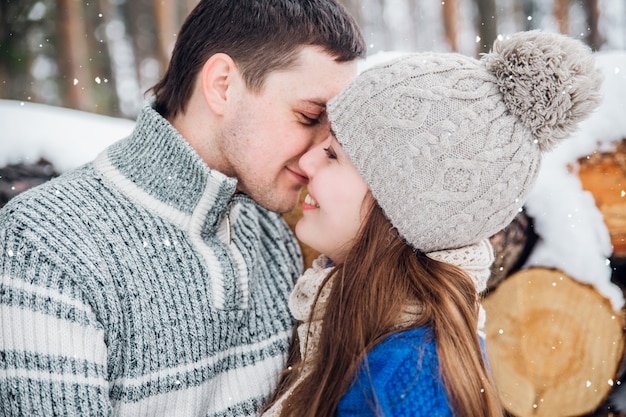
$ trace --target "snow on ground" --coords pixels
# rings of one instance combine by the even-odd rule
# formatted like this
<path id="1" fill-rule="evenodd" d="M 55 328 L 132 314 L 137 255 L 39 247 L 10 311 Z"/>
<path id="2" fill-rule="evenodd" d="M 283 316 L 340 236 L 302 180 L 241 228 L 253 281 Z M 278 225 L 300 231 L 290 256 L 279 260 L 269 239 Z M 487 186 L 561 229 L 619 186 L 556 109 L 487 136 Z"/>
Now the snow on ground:
<path id="1" fill-rule="evenodd" d="M 605 76 L 603 87 L 604 100 L 598 111 L 580 125 L 580 129 L 554 151 L 545 156 L 537 183 L 526 204 L 527 213 L 534 218 L 536 231 L 541 238 L 525 266 L 539 266 L 559 268 L 578 281 L 591 284 L 619 310 L 624 304 L 621 290 L 610 282 L 611 268 L 609 260 L 612 250 L 608 231 L 590 193 L 584 191 L 576 174 L 567 168 L 578 159 L 598 150 L 606 151 L 614 149 L 616 143 L 626 137 L 626 51 L 608 51 L 596 53 L 598 64 Z M 26 102 L 0 100 L 0 124 L 2 131 L 0 138 L 0 166 L 22 162 L 34 162 L 43 157 L 50 161 L 59 172 L 64 172 L 91 160 L 108 145 L 130 134 L 134 125 L 132 121 Z M 401 54 L 394 52 L 382 52 L 372 56 L 360 69 Z"/>
<path id="2" fill-rule="evenodd" d="M 8 100 L 0 100 L 0 167 L 21 162 L 35 162 L 41 158 L 49 160 L 58 172 L 63 172 L 76 167 L 93 159 L 102 150 L 110 144 L 130 134 L 134 126 L 134 121 L 63 108 L 33 103 Z"/>

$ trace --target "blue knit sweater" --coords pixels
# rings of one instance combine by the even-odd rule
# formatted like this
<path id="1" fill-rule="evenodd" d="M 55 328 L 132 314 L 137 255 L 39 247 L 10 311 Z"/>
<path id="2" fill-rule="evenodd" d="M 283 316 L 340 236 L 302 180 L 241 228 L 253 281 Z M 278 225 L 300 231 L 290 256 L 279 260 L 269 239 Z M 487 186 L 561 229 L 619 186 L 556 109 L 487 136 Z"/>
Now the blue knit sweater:
<path id="1" fill-rule="evenodd" d="M 391 335 L 370 351 L 361 366 L 356 380 L 339 404 L 337 416 L 375 416 L 448 417 L 452 415 L 445 388 L 440 377 L 435 341 L 429 328 L 423 327 L 400 332 Z"/>
<path id="2" fill-rule="evenodd" d="M 279 215 L 266 211 L 248 197 L 235 193 L 236 181 L 208 168 L 177 131 L 149 106 L 145 106 L 132 135 L 108 148 L 95 161 L 12 199 L 0 213 L 0 416 L 253 416 L 275 387 L 277 374 L 284 366 L 293 324 L 286 301 L 301 268 L 301 254 L 292 233 Z"/>

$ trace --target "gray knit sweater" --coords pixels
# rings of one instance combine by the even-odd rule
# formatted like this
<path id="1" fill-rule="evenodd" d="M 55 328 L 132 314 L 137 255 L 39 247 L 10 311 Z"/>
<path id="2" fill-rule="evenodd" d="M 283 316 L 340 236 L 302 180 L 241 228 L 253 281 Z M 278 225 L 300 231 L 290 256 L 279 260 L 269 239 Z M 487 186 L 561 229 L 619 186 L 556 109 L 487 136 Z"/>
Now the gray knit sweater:
<path id="1" fill-rule="evenodd" d="M 236 181 L 208 168 L 176 130 L 149 106 L 145 106 L 132 135 L 108 148 L 95 161 L 12 199 L 0 213 L 0 416 L 253 416 L 275 387 L 277 374 L 284 366 L 292 324 L 286 300 L 301 270 L 302 258 L 294 237 L 280 216 L 263 209 L 245 195 L 235 193 Z"/>

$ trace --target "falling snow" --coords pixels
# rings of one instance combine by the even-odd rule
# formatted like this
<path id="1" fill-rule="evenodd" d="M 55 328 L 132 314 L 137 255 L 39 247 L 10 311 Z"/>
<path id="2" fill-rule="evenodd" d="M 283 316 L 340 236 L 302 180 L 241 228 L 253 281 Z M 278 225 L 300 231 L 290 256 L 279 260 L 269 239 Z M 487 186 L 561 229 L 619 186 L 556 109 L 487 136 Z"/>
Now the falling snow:
<path id="1" fill-rule="evenodd" d="M 535 220 L 535 230 L 541 238 L 525 266 L 539 266 L 559 268 L 578 281 L 593 285 L 600 293 L 610 300 L 616 311 L 625 303 L 620 289 L 610 282 L 611 266 L 608 260 L 612 251 L 608 231 L 590 193 L 584 191 L 577 175 L 568 168 L 580 158 L 597 151 L 611 151 L 621 139 L 626 137 L 626 51 L 607 51 L 596 53 L 597 61 L 605 76 L 602 105 L 589 119 L 581 123 L 579 130 L 554 151 L 545 156 L 537 183 L 525 206 L 528 213 Z M 26 102 L 0 100 L 0 120 L 4 133 L 0 139 L 0 166 L 22 162 L 34 162 L 43 157 L 50 161 L 60 173 L 92 160 L 105 147 L 131 133 L 135 122 L 127 120 Z M 401 54 L 400 52 L 381 52 L 370 56 L 360 69 Z"/>

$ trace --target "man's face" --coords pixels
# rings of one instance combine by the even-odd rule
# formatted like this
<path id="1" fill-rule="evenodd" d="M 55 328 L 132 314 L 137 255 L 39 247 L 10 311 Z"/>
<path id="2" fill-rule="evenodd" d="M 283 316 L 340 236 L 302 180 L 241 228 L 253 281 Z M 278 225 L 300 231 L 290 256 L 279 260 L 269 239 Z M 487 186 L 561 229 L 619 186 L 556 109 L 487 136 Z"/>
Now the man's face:
<path id="1" fill-rule="evenodd" d="M 296 205 L 301 188 L 307 183 L 308 179 L 298 164 L 300 157 L 314 145 L 328 137 L 329 126 L 325 111 L 326 102 L 334 96 L 354 79 L 357 71 L 355 62 L 337 63 L 332 57 L 316 47 L 305 47 L 299 54 L 295 65 L 286 70 L 274 71 L 267 76 L 261 92 L 256 93 L 244 88 L 233 93 L 234 101 L 233 111 L 225 118 L 218 145 L 229 172 L 224 173 L 238 178 L 238 190 L 247 194 L 265 208 L 279 212 L 289 211 Z"/>

